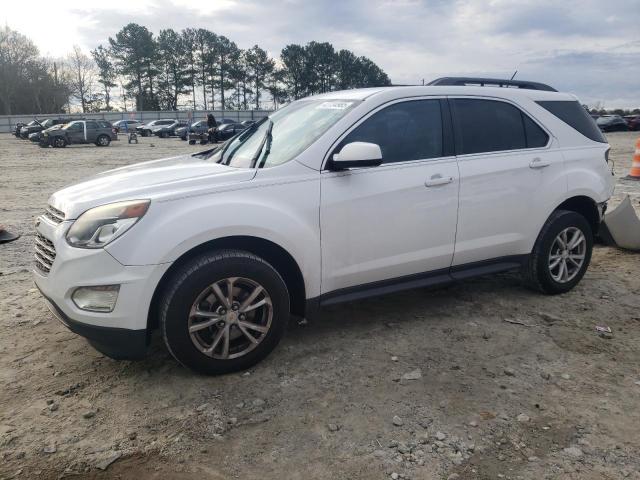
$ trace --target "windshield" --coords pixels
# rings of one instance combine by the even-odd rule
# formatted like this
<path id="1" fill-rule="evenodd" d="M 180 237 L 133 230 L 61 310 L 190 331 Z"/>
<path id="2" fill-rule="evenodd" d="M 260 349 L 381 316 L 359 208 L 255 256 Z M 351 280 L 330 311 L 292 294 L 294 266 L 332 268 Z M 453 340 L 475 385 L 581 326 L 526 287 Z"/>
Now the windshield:
<path id="1" fill-rule="evenodd" d="M 241 168 L 250 168 L 254 167 L 265 168 L 283 164 L 294 158 L 308 147 L 359 102 L 354 100 L 316 100 L 310 99 L 297 101 L 277 111 L 251 126 L 231 139 L 224 148 L 211 151 L 209 155 L 214 161 L 234 167 Z"/>

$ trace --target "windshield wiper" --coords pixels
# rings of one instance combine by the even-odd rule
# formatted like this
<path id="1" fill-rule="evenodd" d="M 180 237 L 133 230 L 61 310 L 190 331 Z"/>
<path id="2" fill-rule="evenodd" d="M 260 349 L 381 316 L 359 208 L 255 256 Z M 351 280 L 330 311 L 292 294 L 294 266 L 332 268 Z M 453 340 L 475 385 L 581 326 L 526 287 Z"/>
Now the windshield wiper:
<path id="1" fill-rule="evenodd" d="M 270 151 L 272 134 L 273 125 L 273 121 L 269 119 L 269 124 L 262 140 L 259 147 L 253 157 L 251 163 L 251 168 L 255 168 L 257 162 L 260 157 L 261 152 L 265 149 L 265 155 L 261 163 L 263 163 Z"/>

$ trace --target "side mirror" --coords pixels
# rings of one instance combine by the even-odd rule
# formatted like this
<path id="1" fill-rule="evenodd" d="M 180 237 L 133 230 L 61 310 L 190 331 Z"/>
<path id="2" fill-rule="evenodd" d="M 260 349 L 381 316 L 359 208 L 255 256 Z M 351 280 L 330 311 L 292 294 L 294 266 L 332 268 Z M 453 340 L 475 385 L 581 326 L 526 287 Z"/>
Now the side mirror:
<path id="1" fill-rule="evenodd" d="M 334 154 L 332 158 L 332 167 L 337 170 L 362 167 L 368 167 L 379 166 L 382 162 L 382 153 L 379 145 L 373 143 L 363 142 L 353 142 L 344 146 L 339 153 Z"/>

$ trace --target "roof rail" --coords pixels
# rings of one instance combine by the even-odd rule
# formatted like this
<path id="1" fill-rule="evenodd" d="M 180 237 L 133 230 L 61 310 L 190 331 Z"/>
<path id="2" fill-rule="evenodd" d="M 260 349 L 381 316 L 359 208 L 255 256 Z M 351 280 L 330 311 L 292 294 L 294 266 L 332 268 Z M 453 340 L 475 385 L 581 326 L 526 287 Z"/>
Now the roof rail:
<path id="1" fill-rule="evenodd" d="M 552 91 L 556 92 L 557 90 L 548 85 L 542 83 L 519 80 L 509 80 L 489 78 L 473 77 L 443 77 L 432 81 L 427 85 L 434 86 L 436 85 L 441 86 L 463 86 L 468 85 L 491 86 L 505 87 L 535 90 Z"/>

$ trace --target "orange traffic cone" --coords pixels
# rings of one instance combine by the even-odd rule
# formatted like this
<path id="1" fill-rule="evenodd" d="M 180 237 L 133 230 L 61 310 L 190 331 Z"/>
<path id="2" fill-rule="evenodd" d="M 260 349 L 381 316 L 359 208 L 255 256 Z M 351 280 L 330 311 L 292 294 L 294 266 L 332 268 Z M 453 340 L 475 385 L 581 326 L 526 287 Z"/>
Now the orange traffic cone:
<path id="1" fill-rule="evenodd" d="M 635 180 L 640 180 L 640 138 L 637 139 L 635 146 L 635 151 L 632 162 L 632 166 L 628 176 L 624 178 Z"/>

